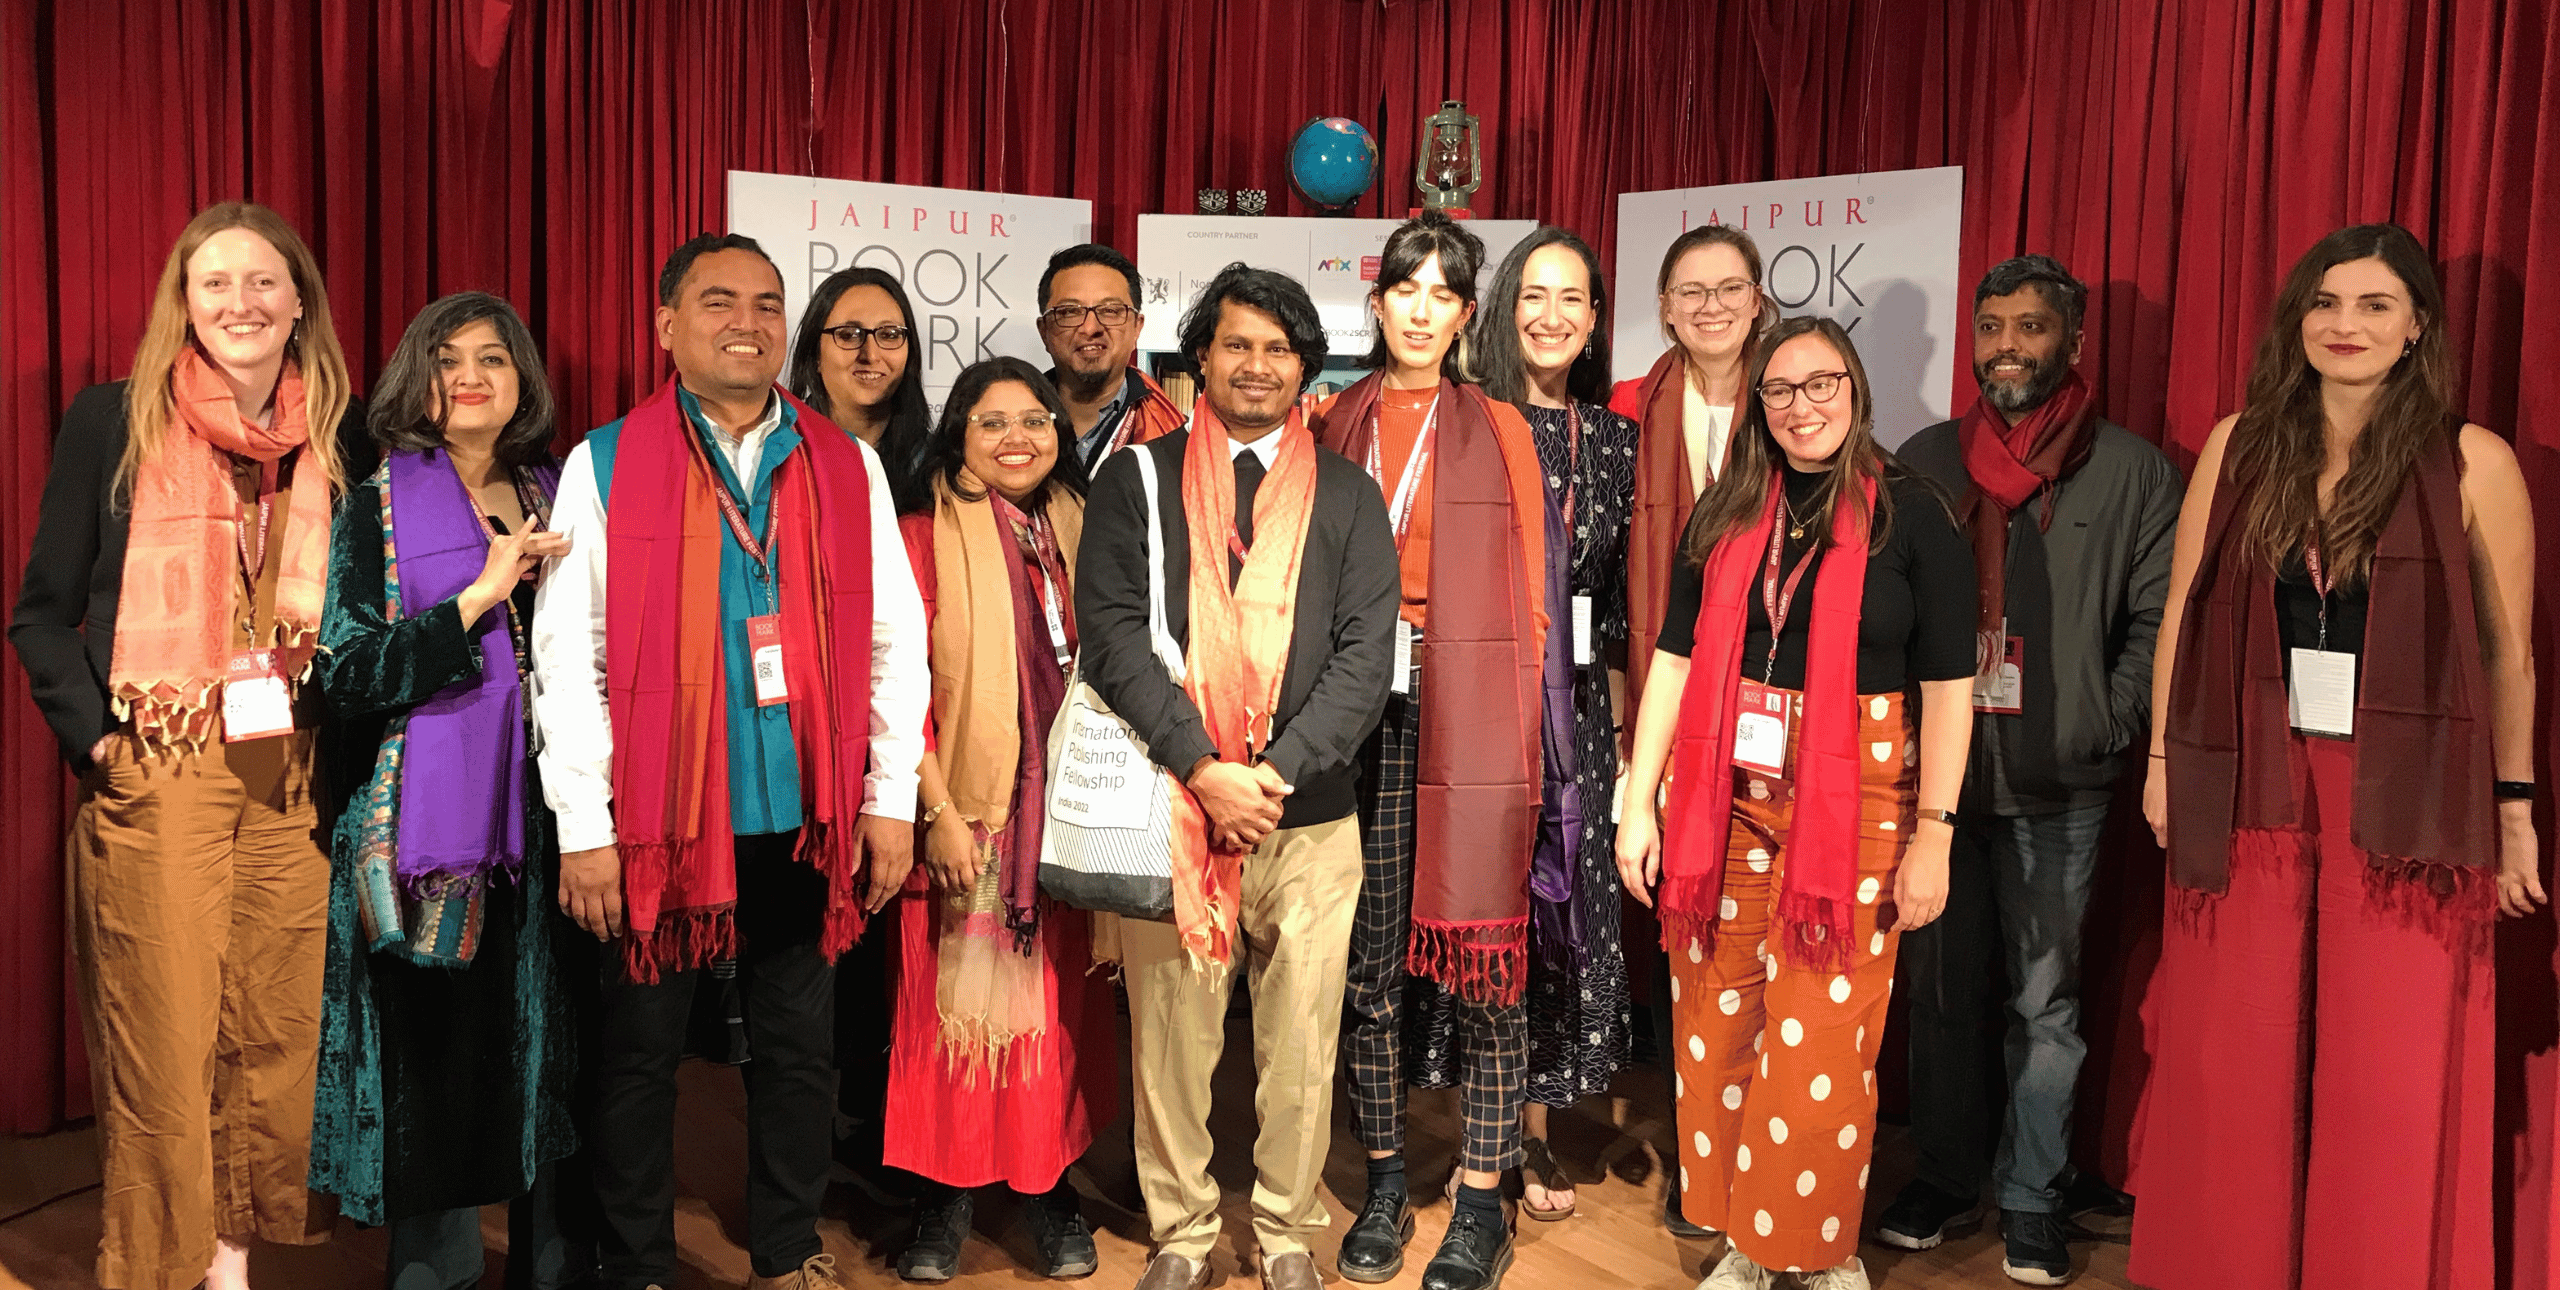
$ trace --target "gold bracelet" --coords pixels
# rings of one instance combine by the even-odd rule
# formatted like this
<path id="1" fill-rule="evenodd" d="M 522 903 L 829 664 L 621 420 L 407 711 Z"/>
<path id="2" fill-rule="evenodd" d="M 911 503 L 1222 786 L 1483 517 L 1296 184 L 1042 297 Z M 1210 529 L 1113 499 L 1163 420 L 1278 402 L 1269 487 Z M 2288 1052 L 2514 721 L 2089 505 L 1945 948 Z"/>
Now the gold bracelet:
<path id="1" fill-rule="evenodd" d="M 926 810 L 922 815 L 919 822 L 926 826 L 932 825 L 941 813 L 952 805 L 951 800 L 946 797 L 942 801 Z"/>

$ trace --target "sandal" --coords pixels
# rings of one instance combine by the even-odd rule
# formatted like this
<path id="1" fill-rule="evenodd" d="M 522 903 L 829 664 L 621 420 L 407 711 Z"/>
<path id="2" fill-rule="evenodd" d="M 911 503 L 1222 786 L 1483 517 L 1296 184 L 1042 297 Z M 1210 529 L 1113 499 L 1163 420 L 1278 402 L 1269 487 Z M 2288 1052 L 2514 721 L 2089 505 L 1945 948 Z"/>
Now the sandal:
<path id="1" fill-rule="evenodd" d="M 1522 1167 L 1524 1182 L 1532 1181 L 1546 1192 L 1551 1200 L 1557 1191 L 1571 1188 L 1574 1184 L 1553 1158 L 1546 1139 L 1524 1136 Z M 1545 1208 L 1531 1205 L 1524 1196 L 1518 1209 L 1536 1221 L 1549 1222 L 1560 1221 L 1569 1217 L 1576 1211 L 1572 1203 L 1556 1208 Z"/>

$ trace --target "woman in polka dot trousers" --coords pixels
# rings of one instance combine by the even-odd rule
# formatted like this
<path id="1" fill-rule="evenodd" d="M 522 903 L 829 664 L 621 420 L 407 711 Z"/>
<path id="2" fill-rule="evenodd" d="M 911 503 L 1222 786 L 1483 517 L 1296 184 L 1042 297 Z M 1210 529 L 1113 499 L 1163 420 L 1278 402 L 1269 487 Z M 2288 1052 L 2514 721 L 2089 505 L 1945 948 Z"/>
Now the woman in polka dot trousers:
<path id="1" fill-rule="evenodd" d="M 1826 319 L 1780 323 L 1755 363 L 1727 471 L 1700 499 L 1673 573 L 1668 609 L 1639 715 L 1617 848 L 1623 881 L 1642 900 L 1656 885 L 1671 965 L 1680 1174 L 1686 1218 L 1729 1236 L 1729 1249 L 1699 1290 L 1763 1290 L 1789 1272 L 1817 1290 L 1867 1290 L 1856 1251 L 1876 1113 L 1874 1072 L 1900 933 L 1932 921 L 1944 907 L 1950 826 L 1970 741 L 1974 632 L 1972 556 L 1940 494 L 1876 445 L 1864 372 L 1846 335 Z"/>

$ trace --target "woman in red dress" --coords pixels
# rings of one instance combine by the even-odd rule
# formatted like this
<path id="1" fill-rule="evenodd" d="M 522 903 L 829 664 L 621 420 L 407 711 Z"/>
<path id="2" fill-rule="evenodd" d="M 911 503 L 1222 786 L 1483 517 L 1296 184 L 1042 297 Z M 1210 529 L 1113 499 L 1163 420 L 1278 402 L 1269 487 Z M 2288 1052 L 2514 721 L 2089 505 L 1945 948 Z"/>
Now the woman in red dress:
<path id="1" fill-rule="evenodd" d="M 2153 689 L 2157 721 L 2144 812 L 2170 857 L 2170 911 L 2153 995 L 2160 1040 L 2143 1123 L 2131 1277 L 2150 1287 L 2455 1287 L 2493 1284 L 2492 911 L 2521 916 L 2543 902 L 2531 805 L 2533 518 L 2516 458 L 2505 441 L 2456 413 L 2441 290 L 2423 247 L 2395 225 L 2360 225 L 2325 237 L 2293 267 L 2258 347 L 2244 408 L 2210 432 L 2183 507 Z M 2389 632 L 2389 648 L 2366 667 L 2366 622 Z"/>
<path id="2" fill-rule="evenodd" d="M 1092 973 L 1088 915 L 1044 900 L 1036 889 L 1047 733 L 1062 702 L 1076 645 L 1071 582 L 1083 511 L 1083 476 L 1062 448 L 1068 413 L 1053 386 L 1027 362 L 1002 357 L 970 366 L 957 378 L 922 467 L 901 499 L 901 527 L 928 612 L 933 683 L 932 745 L 919 768 L 925 858 L 897 903 L 897 955 L 884 1162 L 925 1178 L 915 1238 L 897 1265 L 906 1280 L 936 1282 L 955 1276 L 973 1215 L 973 1188 L 1001 1182 L 1020 1196 L 1045 1276 L 1077 1278 L 1096 1269 L 1095 1245 L 1065 1172 L 1093 1140 L 1091 1112 L 1117 1093 L 1116 1029 L 1108 978 Z"/>

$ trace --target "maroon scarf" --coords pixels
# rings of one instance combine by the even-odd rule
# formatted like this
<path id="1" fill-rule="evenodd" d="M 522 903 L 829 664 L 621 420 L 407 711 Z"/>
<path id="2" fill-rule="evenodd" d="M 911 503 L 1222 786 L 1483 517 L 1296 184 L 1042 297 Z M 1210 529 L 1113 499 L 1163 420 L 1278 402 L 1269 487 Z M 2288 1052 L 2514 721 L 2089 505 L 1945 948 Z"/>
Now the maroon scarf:
<path id="1" fill-rule="evenodd" d="M 2496 861 L 2488 703 L 2460 491 L 2457 426 L 2423 450 L 2377 543 L 2370 571 L 2368 623 L 2392 636 L 2382 666 L 2360 667 L 2350 841 L 2379 866 L 2487 867 Z M 2293 793 L 2283 650 L 2276 625 L 2273 570 L 2244 541 L 2249 489 L 2233 481 L 2226 453 L 2178 640 L 2165 728 L 2171 877 L 2182 888 L 2218 894 L 2226 891 L 2234 830 L 2299 828 L 2303 817 Z"/>
<path id="2" fill-rule="evenodd" d="M 1973 546 L 1979 595 L 1978 669 L 1987 669 L 2001 660 L 2009 527 L 2012 513 L 2040 493 L 2039 530 L 2051 530 L 2057 485 L 2087 462 L 2095 445 L 2094 395 L 2076 370 L 2072 370 L 2063 387 L 2014 426 L 1984 398 L 1979 398 L 1958 426 L 1959 443 L 1971 484 L 1959 519 Z"/>
<path id="3" fill-rule="evenodd" d="M 1630 634 L 1627 661 L 1628 712 L 1636 710 L 1667 606 L 1669 582 L 1692 505 L 1684 423 L 1687 380 L 1684 351 L 1673 344 L 1642 379 L 1621 383 L 1613 393 L 1610 408 L 1639 422 L 1640 429 L 1635 470 L 1634 497 L 1626 548 Z"/>
<path id="4" fill-rule="evenodd" d="M 1417 764 L 1415 890 L 1407 966 L 1470 1001 L 1517 1002 L 1525 989 L 1529 909 L 1528 878 L 1540 808 L 1542 659 L 1533 608 L 1545 571 L 1522 568 L 1522 526 L 1543 526 L 1543 515 L 1518 515 L 1491 402 L 1473 385 L 1446 380 L 1432 452 L 1429 627 L 1419 647 L 1425 676 Z M 1321 444 L 1357 462 L 1366 460 L 1377 432 L 1383 378 L 1373 373 L 1343 392 L 1316 426 Z"/>
<path id="5" fill-rule="evenodd" d="M 1868 480 L 1860 505 L 1834 504 L 1830 541 L 1813 581 L 1810 624 L 1803 705 L 1796 741 L 1796 804 L 1786 844 L 1786 867 L 1772 944 L 1789 963 L 1820 971 L 1844 971 L 1853 951 L 1850 929 L 1857 870 L 1860 776 L 1857 701 L 1859 627 L 1876 483 Z M 1783 480 L 1772 477 L 1767 504 L 1757 526 L 1719 542 L 1705 565 L 1692 664 L 1679 708 L 1667 802 L 1660 904 L 1665 951 L 1693 940 L 1714 945 L 1736 780 L 1732 752 L 1749 606 L 1761 594 L 1765 561 L 1782 501 Z"/>
<path id="6" fill-rule="evenodd" d="M 606 520 L 607 688 L 615 741 L 611 780 L 630 929 L 621 947 L 630 978 L 644 982 L 735 953 L 737 898 L 730 814 L 727 695 L 720 579 L 725 525 L 711 487 L 712 468 L 670 380 L 623 420 Z M 802 792 L 798 858 L 826 876 L 822 950 L 830 961 L 853 943 L 864 921 L 853 883 L 860 856 L 855 824 L 867 773 L 873 621 L 869 472 L 852 438 L 789 395 L 776 391 L 794 407 L 802 443 L 775 472 L 771 513 L 784 667 Z"/>

